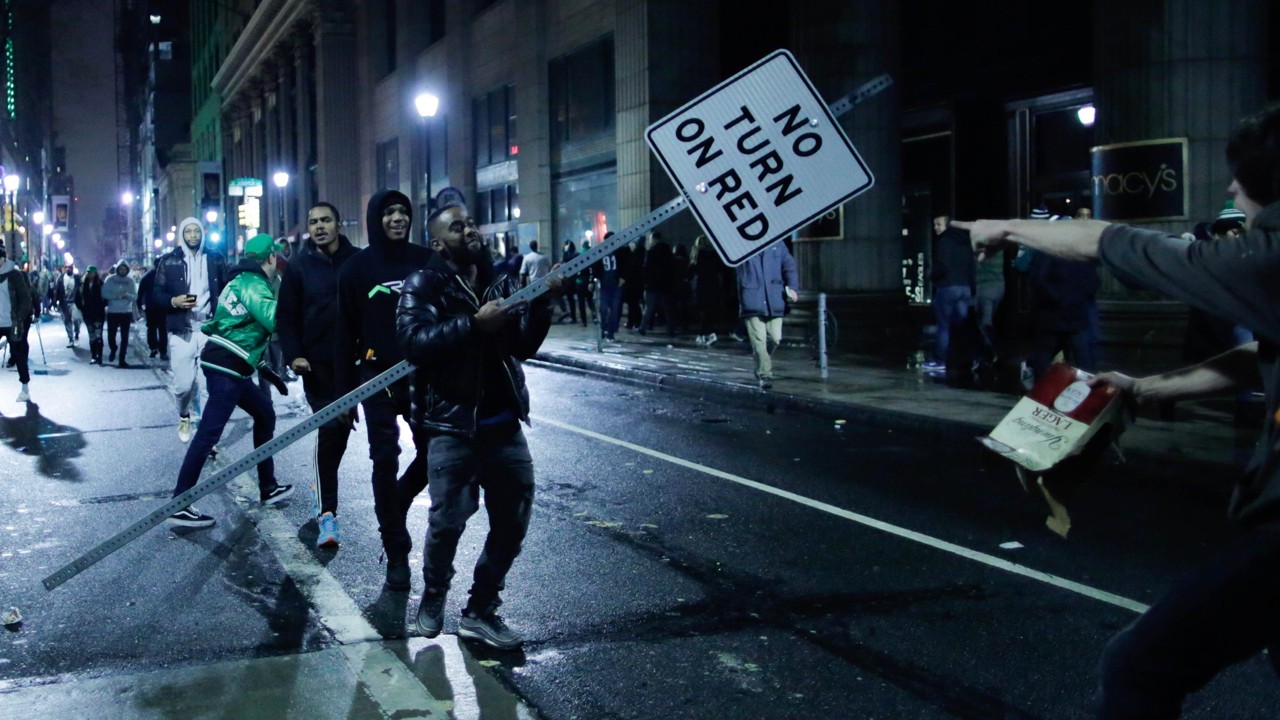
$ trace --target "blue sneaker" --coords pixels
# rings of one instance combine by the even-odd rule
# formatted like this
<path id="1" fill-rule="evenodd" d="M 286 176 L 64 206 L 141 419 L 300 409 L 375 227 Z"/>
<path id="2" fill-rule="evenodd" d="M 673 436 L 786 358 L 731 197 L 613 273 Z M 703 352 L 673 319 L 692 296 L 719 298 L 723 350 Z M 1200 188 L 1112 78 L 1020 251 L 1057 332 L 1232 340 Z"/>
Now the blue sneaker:
<path id="1" fill-rule="evenodd" d="M 338 549 L 340 543 L 339 526 L 336 517 L 331 513 L 326 512 L 318 519 L 319 533 L 316 542 L 316 548 Z"/>

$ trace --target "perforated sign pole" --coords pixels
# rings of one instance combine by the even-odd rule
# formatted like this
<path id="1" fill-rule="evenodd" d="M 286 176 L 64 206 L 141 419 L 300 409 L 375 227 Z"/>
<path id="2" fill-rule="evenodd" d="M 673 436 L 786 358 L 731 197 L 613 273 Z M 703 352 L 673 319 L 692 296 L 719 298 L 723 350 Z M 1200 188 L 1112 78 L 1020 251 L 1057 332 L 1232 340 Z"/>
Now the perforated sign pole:
<path id="1" fill-rule="evenodd" d="M 236 477 L 306 436 L 324 424 L 345 414 L 362 401 L 410 374 L 415 367 L 405 360 L 392 367 L 197 484 L 42 580 L 46 590 L 53 590 L 163 522 L 171 515 L 220 488 Z M 580 254 L 505 300 L 502 305 L 532 301 L 549 291 L 551 281 L 574 276 L 623 246 L 642 237 L 645 233 L 688 207 L 685 197 L 681 196 L 667 202 L 640 221 Z M 888 75 L 881 75 L 830 106 L 834 115 L 841 115 L 893 83 Z"/>

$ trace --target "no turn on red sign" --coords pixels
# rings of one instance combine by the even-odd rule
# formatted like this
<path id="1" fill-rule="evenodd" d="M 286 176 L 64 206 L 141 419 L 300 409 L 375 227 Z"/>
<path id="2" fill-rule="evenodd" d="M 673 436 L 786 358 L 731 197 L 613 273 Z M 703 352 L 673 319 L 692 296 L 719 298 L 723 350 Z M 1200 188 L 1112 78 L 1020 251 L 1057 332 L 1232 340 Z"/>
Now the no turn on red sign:
<path id="1" fill-rule="evenodd" d="M 824 102 L 788 51 L 778 50 L 649 127 L 646 134 L 649 145 L 687 199 L 700 224 L 728 265 L 737 265 L 831 209 L 872 187 L 872 175 Z"/>

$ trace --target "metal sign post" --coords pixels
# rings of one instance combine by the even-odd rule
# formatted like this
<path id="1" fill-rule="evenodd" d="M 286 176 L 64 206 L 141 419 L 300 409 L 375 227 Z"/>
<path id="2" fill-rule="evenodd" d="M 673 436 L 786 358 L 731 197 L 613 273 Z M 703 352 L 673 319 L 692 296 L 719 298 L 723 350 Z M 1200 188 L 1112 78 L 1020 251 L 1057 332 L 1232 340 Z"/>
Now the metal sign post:
<path id="1" fill-rule="evenodd" d="M 53 590 L 161 523 L 172 514 L 215 491 L 240 474 L 249 470 L 319 428 L 323 424 L 348 412 L 363 400 L 413 372 L 414 366 L 407 361 L 402 361 L 394 366 L 210 476 L 42 580 L 46 590 Z M 683 195 L 667 202 L 636 223 L 569 261 L 554 268 L 548 274 L 506 299 L 501 305 L 530 302 L 551 290 L 550 282 L 574 276 L 688 207 L 688 200 Z M 822 111 L 833 118 L 893 84 L 888 75 L 882 75 L 865 84 L 827 109 L 824 104 Z M 739 79 L 746 73 L 782 55 L 794 62 L 788 53 L 779 50 L 734 78 Z M 751 249 L 747 258 L 782 236 Z M 799 224 L 804 224 L 829 209 L 825 207 Z"/>

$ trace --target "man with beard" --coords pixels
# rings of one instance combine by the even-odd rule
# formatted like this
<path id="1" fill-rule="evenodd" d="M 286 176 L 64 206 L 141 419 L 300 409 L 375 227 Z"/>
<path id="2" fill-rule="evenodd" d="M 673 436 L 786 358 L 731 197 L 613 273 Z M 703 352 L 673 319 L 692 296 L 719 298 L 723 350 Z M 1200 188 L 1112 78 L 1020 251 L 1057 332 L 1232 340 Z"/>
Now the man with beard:
<path id="1" fill-rule="evenodd" d="M 335 397 L 341 397 L 404 359 L 395 339 L 395 311 L 405 277 L 426 265 L 432 251 L 409 241 L 412 218 L 411 202 L 404 194 L 393 190 L 380 190 L 369 199 L 366 215 L 368 245 L 345 262 L 338 274 L 338 314 L 335 355 Z M 372 464 L 372 480 L 375 509 L 387 561 L 386 588 L 393 591 L 408 591 L 411 587 L 408 557 L 412 544 L 405 524 L 409 502 L 427 484 L 426 441 L 415 433 L 415 458 L 398 480 L 400 445 L 397 418 L 410 416 L 410 387 L 407 377 L 363 401 Z M 355 421 L 355 409 L 347 417 Z"/>
<path id="2" fill-rule="evenodd" d="M 340 216 L 335 206 L 327 202 L 318 202 L 308 212 L 309 240 L 304 240 L 283 271 L 277 315 L 280 344 L 290 368 L 302 378 L 307 401 L 314 413 L 337 399 L 334 374 L 334 328 L 337 318 L 337 292 L 339 271 L 343 263 L 359 251 L 339 232 Z M 315 457 L 316 479 L 313 486 L 314 510 L 318 526 L 317 547 L 338 548 L 340 540 L 337 512 L 338 469 L 348 443 L 351 427 L 345 420 L 335 419 L 318 428 Z"/>
<path id="3" fill-rule="evenodd" d="M 426 268 L 412 274 L 405 282 L 396 319 L 396 335 L 407 359 L 415 365 L 412 425 L 416 433 L 429 437 L 431 505 L 424 557 L 425 588 L 416 621 L 424 637 L 436 637 L 442 630 L 445 598 L 454 574 L 453 560 L 468 519 L 477 511 L 482 490 L 490 530 L 475 570 L 469 600 L 459 622 L 458 634 L 502 649 L 518 647 L 523 639 L 496 614 L 506 575 L 519 552 L 528 528 L 534 491 L 532 459 L 520 423 L 529 421 L 529 398 L 520 361 L 532 357 L 547 335 L 553 315 L 548 294 L 529 304 L 501 305 L 519 286 L 509 278 L 494 275 L 474 221 L 465 208 L 454 204 L 434 213 L 427 224 L 435 254 Z M 558 292 L 561 282 L 556 279 L 551 288 Z"/>
<path id="4" fill-rule="evenodd" d="M 199 358 L 208 337 L 199 331 L 199 326 L 212 317 L 219 294 L 226 283 L 227 267 L 225 256 L 204 246 L 204 228 L 196 218 L 188 217 L 179 224 L 180 243 L 173 251 L 162 256 L 157 262 L 154 282 L 148 303 L 167 311 L 166 324 L 172 372 L 174 377 L 174 393 L 179 412 L 178 435 L 181 442 L 189 443 L 192 433 L 191 409 L 193 405 L 198 409 L 203 405 L 201 398 L 207 394 L 199 367 Z"/>

